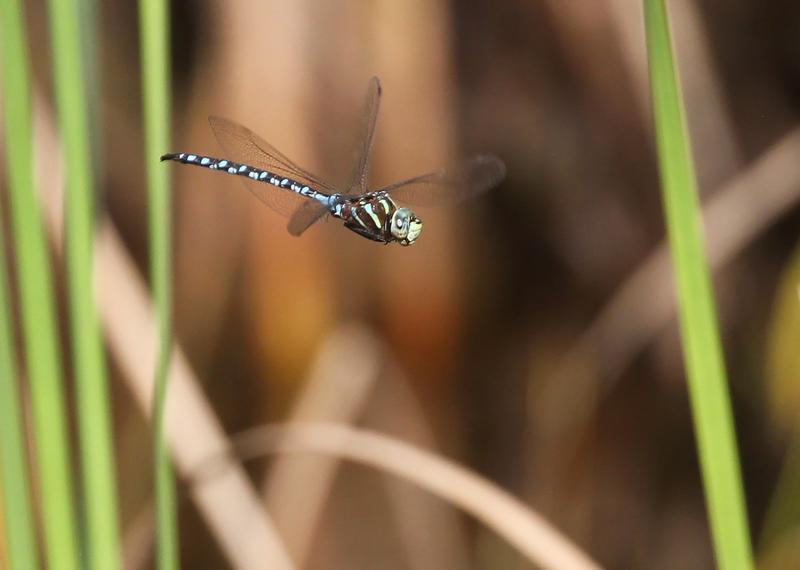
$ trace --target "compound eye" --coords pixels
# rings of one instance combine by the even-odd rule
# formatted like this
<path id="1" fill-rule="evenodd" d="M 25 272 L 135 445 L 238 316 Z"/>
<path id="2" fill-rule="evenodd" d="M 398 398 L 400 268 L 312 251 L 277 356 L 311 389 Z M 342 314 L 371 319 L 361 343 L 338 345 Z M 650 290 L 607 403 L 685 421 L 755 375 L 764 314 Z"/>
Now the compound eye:
<path id="1" fill-rule="evenodd" d="M 396 225 L 398 228 L 402 228 L 403 224 L 403 223 L 402 219 L 398 218 L 396 221 Z"/>

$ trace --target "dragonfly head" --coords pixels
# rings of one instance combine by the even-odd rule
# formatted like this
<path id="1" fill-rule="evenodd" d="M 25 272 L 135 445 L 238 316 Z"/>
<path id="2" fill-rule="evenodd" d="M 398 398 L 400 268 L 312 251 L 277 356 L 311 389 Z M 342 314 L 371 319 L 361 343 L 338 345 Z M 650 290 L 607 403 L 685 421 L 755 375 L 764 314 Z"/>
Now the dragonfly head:
<path id="1" fill-rule="evenodd" d="M 393 214 L 391 220 L 391 226 L 390 230 L 392 235 L 401 245 L 406 246 L 413 244 L 419 236 L 422 230 L 422 221 L 408 208 L 399 208 Z"/>

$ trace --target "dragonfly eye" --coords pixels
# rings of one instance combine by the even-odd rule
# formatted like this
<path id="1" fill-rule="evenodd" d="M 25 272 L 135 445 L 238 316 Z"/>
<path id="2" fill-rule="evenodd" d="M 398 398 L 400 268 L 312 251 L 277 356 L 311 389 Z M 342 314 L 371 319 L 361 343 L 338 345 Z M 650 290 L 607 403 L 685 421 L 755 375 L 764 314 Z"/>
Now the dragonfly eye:
<path id="1" fill-rule="evenodd" d="M 399 208 L 393 213 L 391 221 L 390 232 L 395 239 L 399 241 L 407 238 L 408 234 L 410 220 L 414 217 L 413 212 L 407 208 Z"/>
<path id="2" fill-rule="evenodd" d="M 412 245 L 421 233 L 422 223 L 415 215 L 413 211 L 407 208 L 399 208 L 392 215 L 390 230 L 393 238 L 402 245 Z"/>

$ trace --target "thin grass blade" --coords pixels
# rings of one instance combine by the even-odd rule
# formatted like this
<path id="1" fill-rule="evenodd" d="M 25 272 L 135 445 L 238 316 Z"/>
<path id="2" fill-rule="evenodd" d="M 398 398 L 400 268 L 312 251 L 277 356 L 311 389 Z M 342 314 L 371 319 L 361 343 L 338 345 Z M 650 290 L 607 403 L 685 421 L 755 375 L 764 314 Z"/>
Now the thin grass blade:
<path id="1" fill-rule="evenodd" d="M 665 206 L 671 253 L 676 275 L 682 342 L 697 443 L 717 564 L 722 570 L 752 569 L 753 561 L 728 386 L 707 259 L 705 255 L 697 191 L 696 176 L 692 162 L 679 85 L 673 55 L 666 9 L 662 0 L 644 0 L 646 33 L 656 138 L 663 198 Z"/>
<path id="2" fill-rule="evenodd" d="M 171 207 L 169 169 L 162 166 L 158 157 L 169 149 L 170 103 L 170 85 L 168 19 L 168 4 L 162 0 L 139 0 L 143 89 L 143 111 L 145 123 L 145 150 L 149 203 L 150 259 L 152 287 L 158 322 L 158 356 L 154 382 L 153 414 L 155 475 L 158 539 L 158 568 L 162 570 L 175 570 L 179 567 L 178 536 L 174 475 L 172 471 L 165 429 L 164 414 L 167 391 L 167 375 L 171 345 L 171 279 L 170 268 L 171 246 Z"/>
<path id="3" fill-rule="evenodd" d="M 17 267 L 25 351 L 36 440 L 37 462 L 44 529 L 44 550 L 49 567 L 58 570 L 73 570 L 79 567 L 78 535 L 74 504 L 61 363 L 56 316 L 53 299 L 53 288 L 44 229 L 33 186 L 32 128 L 30 68 L 22 7 L 19 0 L 0 0 L 0 37 L 2 41 L 3 82 L 6 107 L 6 141 L 12 221 Z"/>
<path id="4" fill-rule="evenodd" d="M 18 376 L 14 359 L 14 341 L 10 310 L 10 300 L 7 282 L 4 245 L 0 239 L 0 484 L 5 525 L 1 525 L 5 530 L 9 570 L 35 569 L 39 565 L 30 488 L 30 475 L 27 462 L 22 406 L 18 384 Z M 0 238 L 5 234 L 0 226 Z"/>
<path id="5" fill-rule="evenodd" d="M 109 396 L 103 348 L 96 307 L 92 275 L 94 231 L 94 185 L 89 128 L 89 113 L 83 38 L 86 24 L 79 16 L 89 12 L 76 0 L 50 0 L 49 5 L 50 26 L 55 83 L 55 91 L 65 163 L 66 201 L 66 250 L 71 339 L 76 381 L 82 483 L 87 552 L 89 567 L 98 570 L 118 567 L 120 562 L 117 505 Z"/>

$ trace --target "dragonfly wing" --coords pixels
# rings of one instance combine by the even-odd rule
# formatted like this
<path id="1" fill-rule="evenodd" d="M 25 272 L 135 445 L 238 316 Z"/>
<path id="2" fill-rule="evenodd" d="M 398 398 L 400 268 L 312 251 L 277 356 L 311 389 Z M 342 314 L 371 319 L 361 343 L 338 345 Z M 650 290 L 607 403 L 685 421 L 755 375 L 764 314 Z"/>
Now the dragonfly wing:
<path id="1" fill-rule="evenodd" d="M 359 129 L 359 141 L 355 151 L 355 162 L 353 174 L 347 191 L 355 190 L 359 194 L 367 194 L 367 180 L 369 172 L 369 163 L 380 104 L 382 90 L 379 78 L 374 76 L 369 81 L 365 103 L 361 118 L 362 123 Z"/>
<path id="2" fill-rule="evenodd" d="M 213 116 L 208 118 L 212 130 L 226 154 L 227 159 L 265 170 L 272 174 L 293 180 L 298 183 L 326 193 L 335 193 L 334 189 L 314 175 L 294 163 L 274 147 L 248 129 L 230 120 Z M 251 192 L 268 206 L 283 215 L 290 216 L 306 203 L 307 199 L 289 190 L 277 188 L 270 184 L 241 177 L 239 178 Z"/>
<path id="3" fill-rule="evenodd" d="M 324 217 L 328 213 L 328 209 L 323 205 L 316 201 L 306 201 L 291 217 L 288 224 L 288 230 L 291 235 L 296 236 L 300 235 L 312 225 Z"/>
<path id="4" fill-rule="evenodd" d="M 299 182 L 304 182 L 318 190 L 329 193 L 335 193 L 335 189 L 313 174 L 299 166 L 258 135 L 245 127 L 231 120 L 215 116 L 210 116 L 209 123 L 217 139 L 222 147 L 231 154 L 230 159 L 254 166 L 292 178 Z"/>
<path id="5" fill-rule="evenodd" d="M 412 205 L 433 206 L 457 203 L 487 191 L 501 182 L 505 178 L 506 170 L 503 161 L 493 155 L 478 155 L 458 165 L 452 169 L 443 169 L 398 182 L 377 191 L 388 193 L 395 199 Z"/>

